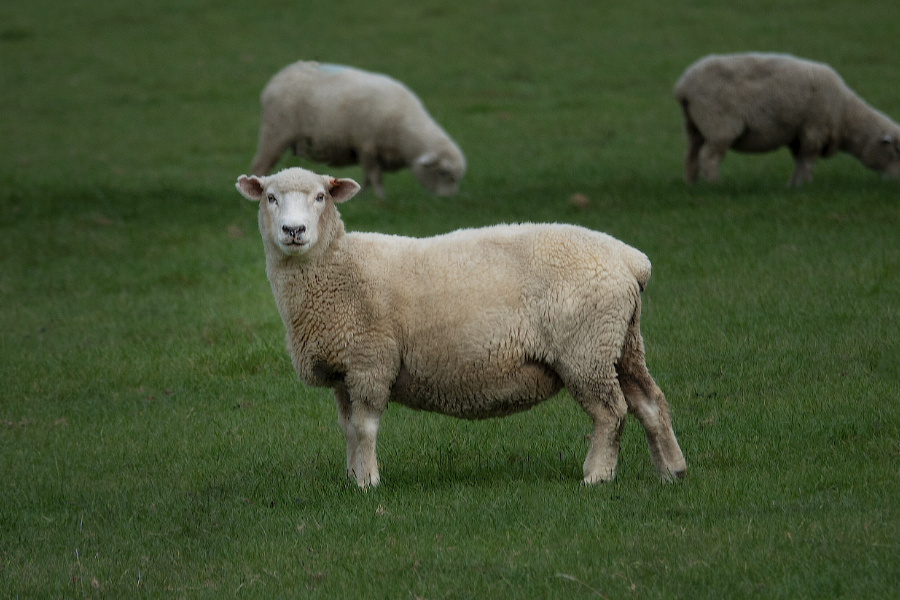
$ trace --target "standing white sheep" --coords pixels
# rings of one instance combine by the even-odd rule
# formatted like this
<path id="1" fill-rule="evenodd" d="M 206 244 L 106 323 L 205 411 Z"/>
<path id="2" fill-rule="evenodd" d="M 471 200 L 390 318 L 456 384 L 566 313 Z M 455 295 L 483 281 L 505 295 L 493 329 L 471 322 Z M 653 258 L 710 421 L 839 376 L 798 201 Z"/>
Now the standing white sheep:
<path id="1" fill-rule="evenodd" d="M 593 420 L 591 443 L 583 468 L 585 484 L 614 478 L 620 438 L 628 411 L 642 423 L 657 472 L 666 480 L 684 477 L 687 465 L 674 435 L 665 398 L 646 368 L 639 326 L 641 291 L 650 277 L 650 262 L 644 254 L 607 235 L 571 225 L 507 225 L 465 230 L 423 239 L 368 233 L 346 233 L 335 204 L 348 200 L 360 189 L 358 183 L 292 168 L 267 177 L 241 175 L 235 185 L 246 198 L 260 202 L 258 221 L 266 256 L 266 271 L 287 335 L 287 346 L 299 378 L 309 385 L 332 387 L 347 447 L 347 471 L 361 487 L 379 484 L 375 447 L 380 417 L 391 400 L 415 408 L 471 419 L 501 416 L 529 409 L 566 388 Z"/>
<path id="2" fill-rule="evenodd" d="M 292 148 L 294 154 L 334 166 L 361 165 L 365 175 L 363 186 L 371 185 L 377 197 L 383 198 L 382 173 L 409 167 L 417 181 L 435 195 L 455 194 L 466 169 L 465 159 L 460 149 L 428 113 L 417 96 L 401 83 L 387 76 L 344 66 L 300 61 L 287 66 L 274 75 L 260 95 L 262 110 L 257 152 L 250 168 L 254 175 L 266 175 L 286 149 Z"/>
<path id="3" fill-rule="evenodd" d="M 812 169 L 818 157 L 829 157 L 838 151 L 850 153 L 871 169 L 893 176 L 900 174 L 900 126 L 882 113 L 872 108 L 851 90 L 834 70 L 827 65 L 782 54 L 749 53 L 707 56 L 687 68 L 674 87 L 674 95 L 681 105 L 688 146 L 684 157 L 685 181 L 693 184 L 699 172 L 706 180 L 717 181 L 719 164 L 728 148 L 742 152 L 766 152 L 788 145 L 795 161 L 795 168 L 788 185 L 799 185 L 812 180 Z"/>

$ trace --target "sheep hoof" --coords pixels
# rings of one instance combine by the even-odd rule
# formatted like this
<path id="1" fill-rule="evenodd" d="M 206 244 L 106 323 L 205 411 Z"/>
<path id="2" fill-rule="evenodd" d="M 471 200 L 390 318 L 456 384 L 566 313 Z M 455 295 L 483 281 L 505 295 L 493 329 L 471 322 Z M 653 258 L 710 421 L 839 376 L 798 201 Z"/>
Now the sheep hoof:
<path id="1" fill-rule="evenodd" d="M 361 490 L 367 491 L 378 486 L 380 482 L 380 478 L 377 474 L 369 477 L 361 478 L 356 478 L 356 482 L 358 486 Z"/>
<path id="2" fill-rule="evenodd" d="M 612 481 L 615 476 L 615 470 L 586 475 L 582 481 L 582 485 L 593 485 L 599 483 L 604 483 Z"/>
<path id="3" fill-rule="evenodd" d="M 686 476 L 686 467 L 678 470 L 673 471 L 671 470 L 667 470 L 663 473 L 661 473 L 661 478 L 664 483 L 675 483 L 685 478 Z"/>

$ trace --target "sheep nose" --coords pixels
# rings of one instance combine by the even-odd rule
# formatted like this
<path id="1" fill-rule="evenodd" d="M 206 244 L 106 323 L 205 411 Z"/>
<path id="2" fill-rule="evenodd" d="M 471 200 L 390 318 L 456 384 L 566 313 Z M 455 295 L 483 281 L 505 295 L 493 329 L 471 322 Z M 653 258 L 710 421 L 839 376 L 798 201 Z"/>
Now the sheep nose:
<path id="1" fill-rule="evenodd" d="M 285 234 L 291 237 L 298 237 L 303 234 L 306 230 L 306 225 L 301 225 L 292 227 L 285 225 L 281 227 Z"/>

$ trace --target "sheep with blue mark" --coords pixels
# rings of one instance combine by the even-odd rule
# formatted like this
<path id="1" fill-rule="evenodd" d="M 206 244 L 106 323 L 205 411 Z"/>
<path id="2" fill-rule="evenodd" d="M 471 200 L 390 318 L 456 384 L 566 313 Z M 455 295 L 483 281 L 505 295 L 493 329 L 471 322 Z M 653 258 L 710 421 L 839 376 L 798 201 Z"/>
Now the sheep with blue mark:
<path id="1" fill-rule="evenodd" d="M 364 173 L 363 187 L 371 186 L 379 199 L 385 197 L 382 173 L 410 168 L 415 179 L 432 194 L 446 196 L 454 195 L 466 170 L 465 157 L 458 146 L 430 115 L 418 97 L 402 83 L 388 76 L 345 66 L 299 61 L 285 67 L 273 76 L 262 91 L 260 98 L 262 110 L 257 152 L 252 162 L 251 172 L 256 175 L 266 175 L 289 147 L 296 155 L 333 166 L 361 165 Z"/>

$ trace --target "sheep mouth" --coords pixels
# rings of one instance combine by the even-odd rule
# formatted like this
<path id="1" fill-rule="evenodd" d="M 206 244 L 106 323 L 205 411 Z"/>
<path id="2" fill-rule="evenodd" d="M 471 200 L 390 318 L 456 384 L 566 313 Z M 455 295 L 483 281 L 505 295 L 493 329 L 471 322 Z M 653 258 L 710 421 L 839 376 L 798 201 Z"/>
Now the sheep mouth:
<path id="1" fill-rule="evenodd" d="M 309 249 L 310 245 L 309 241 L 301 241 L 293 239 L 288 240 L 283 240 L 280 244 L 282 251 L 288 254 L 300 254 L 304 253 Z"/>
<path id="2" fill-rule="evenodd" d="M 285 246 L 289 246 L 296 247 L 305 246 L 309 244 L 309 238 L 306 236 L 283 235 L 279 237 L 281 245 Z"/>

